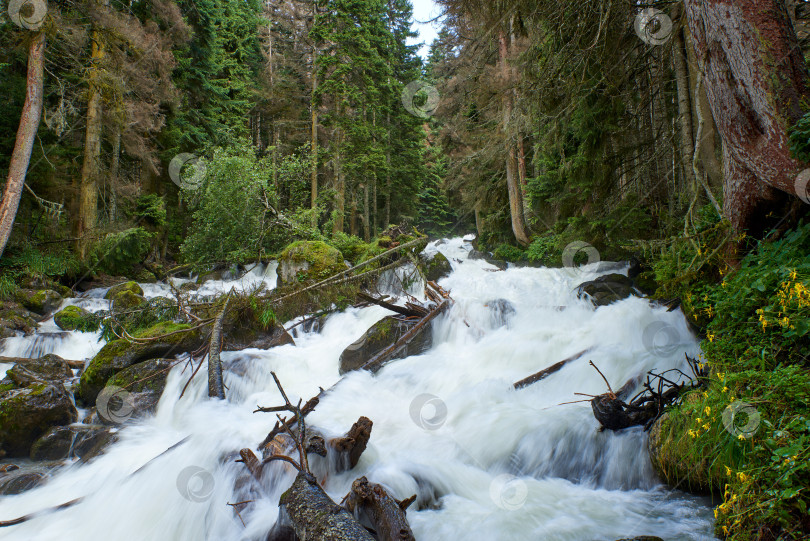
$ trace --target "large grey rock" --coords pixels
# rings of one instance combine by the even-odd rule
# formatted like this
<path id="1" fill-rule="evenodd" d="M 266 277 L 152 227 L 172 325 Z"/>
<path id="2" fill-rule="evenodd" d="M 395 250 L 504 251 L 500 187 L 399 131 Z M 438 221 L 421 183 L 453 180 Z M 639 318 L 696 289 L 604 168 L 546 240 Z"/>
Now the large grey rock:
<path id="1" fill-rule="evenodd" d="M 587 295 L 595 306 L 605 306 L 632 296 L 640 296 L 640 292 L 635 288 L 633 280 L 621 274 L 608 274 L 597 278 L 594 280 L 582 283 L 576 289 L 577 295 L 581 298 Z"/>
<path id="2" fill-rule="evenodd" d="M 64 426 L 54 427 L 41 437 L 32 445 L 30 458 L 34 460 L 57 460 L 69 458 L 78 458 L 86 461 L 99 454 L 107 446 L 114 441 L 115 437 L 109 427 L 85 425 L 83 426 Z"/>
<path id="3" fill-rule="evenodd" d="M 392 315 L 384 318 L 371 327 L 366 333 L 344 350 L 340 358 L 340 373 L 343 374 L 350 371 L 363 368 L 375 372 L 382 367 L 382 363 L 376 363 L 372 366 L 366 366 L 374 357 L 390 346 L 394 344 L 414 326 L 417 322 L 402 320 Z M 428 324 L 423 326 L 413 339 L 404 347 L 387 357 L 384 361 L 420 354 L 429 349 L 432 344 L 432 326 Z"/>
<path id="4" fill-rule="evenodd" d="M 425 254 L 420 254 L 419 258 L 421 266 L 427 280 L 430 281 L 436 281 L 448 275 L 452 272 L 452 266 L 446 257 L 440 252 L 438 252 L 431 257 L 427 257 Z"/>

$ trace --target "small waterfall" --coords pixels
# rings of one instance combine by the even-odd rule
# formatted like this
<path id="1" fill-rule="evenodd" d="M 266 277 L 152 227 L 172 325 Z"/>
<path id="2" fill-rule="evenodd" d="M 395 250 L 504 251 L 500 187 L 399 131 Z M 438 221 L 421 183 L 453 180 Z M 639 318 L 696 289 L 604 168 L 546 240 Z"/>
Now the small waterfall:
<path id="1" fill-rule="evenodd" d="M 316 459 L 312 466 L 335 502 L 347 494 L 353 480 L 363 475 L 386 486 L 396 498 L 419 495 L 408 517 L 417 539 L 607 541 L 643 535 L 682 540 L 712 540 L 712 512 L 704 500 L 659 485 L 646 454 L 646 435 L 640 428 L 600 433 L 589 403 L 575 403 L 575 393 L 599 394 L 606 390 L 603 380 L 587 362 L 594 361 L 615 389 L 643 372 L 684 366 L 684 354 L 697 355 L 698 346 L 681 313 L 654 306 L 643 299 L 631 298 L 597 309 L 573 293 L 585 275 L 568 269 L 510 268 L 503 272 L 482 260 L 468 260 L 469 244 L 460 238 L 431 244 L 427 250 L 441 251 L 453 265 L 453 273 L 439 283 L 452 294 L 456 304 L 433 322 L 433 346 L 428 352 L 390 363 L 374 375 L 367 372 L 337 373 L 340 352 L 389 312 L 380 307 L 352 308 L 330 315 L 319 329 L 300 326 L 294 346 L 223 353 L 227 401 L 208 400 L 205 370 L 195 377 L 182 399 L 178 398 L 190 374 L 181 363 L 172 370 L 155 415 L 120 427 L 117 442 L 90 463 L 68 463 L 43 486 L 16 496 L 0 497 L 0 521 L 83 497 L 81 504 L 0 531 L 9 540 L 120 539 L 263 541 L 278 516 L 276 502 L 294 478 L 280 463 L 268 469 L 262 490 L 247 482 L 244 465 L 235 462 L 240 448 L 256 448 L 275 423 L 272 414 L 253 413 L 257 405 L 274 406 L 283 403 L 270 373 L 275 371 L 292 401 L 309 398 L 335 385 L 307 420 L 327 434 L 342 434 L 362 415 L 374 421 L 370 443 L 355 469 L 335 475 Z M 588 353 L 537 384 L 516 391 L 512 383 L 587 348 Z M 73 359 L 92 356 L 91 335 L 79 346 L 81 333 L 67 333 L 61 344 L 77 339 Z M 251 269 L 249 283 L 275 284 L 275 267 Z M 666 348 L 651 342 L 644 329 L 664 325 L 668 331 Z M 239 280 L 223 280 L 200 288 L 206 296 L 238 285 Z M 588 278 L 607 272 L 608 266 L 588 268 Z M 236 513 L 230 503 L 255 500 Z M 13 337 L 3 345 L 3 352 L 15 346 Z M 381 288 L 395 286 L 390 279 Z"/>

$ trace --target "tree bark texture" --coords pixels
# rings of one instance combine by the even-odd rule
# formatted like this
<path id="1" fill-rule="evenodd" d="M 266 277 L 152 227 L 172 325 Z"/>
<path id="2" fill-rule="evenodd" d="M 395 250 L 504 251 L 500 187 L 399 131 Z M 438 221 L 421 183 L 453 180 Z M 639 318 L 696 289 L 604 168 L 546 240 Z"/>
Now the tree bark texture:
<path id="1" fill-rule="evenodd" d="M 786 201 L 781 192 L 797 195 L 797 175 L 809 165 L 791 158 L 789 149 L 788 130 L 802 115 L 801 100 L 808 95 L 806 66 L 784 3 L 778 0 L 685 0 L 688 20 L 698 59 L 705 59 L 705 84 L 713 116 L 723 140 L 724 172 L 724 213 L 737 231 L 760 232 L 764 226 L 762 222 L 768 212 L 779 208 Z"/>
<path id="2" fill-rule="evenodd" d="M 18 208 L 33 147 L 41 117 L 43 102 L 43 82 L 45 39 L 45 33 L 39 33 L 32 39 L 29 49 L 26 96 L 9 167 L 9 171 L 0 209 L 0 256 L 2 256 L 11 233 Z"/>

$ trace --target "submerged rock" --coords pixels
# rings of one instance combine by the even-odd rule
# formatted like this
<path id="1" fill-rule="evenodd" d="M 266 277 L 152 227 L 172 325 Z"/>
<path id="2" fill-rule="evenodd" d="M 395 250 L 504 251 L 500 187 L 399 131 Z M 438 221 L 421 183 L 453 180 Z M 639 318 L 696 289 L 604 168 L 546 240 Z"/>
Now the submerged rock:
<path id="1" fill-rule="evenodd" d="M 61 383 L 53 382 L 36 381 L 27 386 L 19 387 L 12 383 L 13 387 L 0 391 L 0 453 L 4 452 L 10 457 L 28 456 L 32 443 L 53 426 L 70 424 L 76 421 L 78 414 L 69 394 Z M 5 384 L 0 389 L 9 385 Z"/>
<path id="2" fill-rule="evenodd" d="M 0 495 L 16 495 L 44 484 L 47 479 L 47 475 L 40 471 L 31 471 L 27 469 L 17 469 L 4 474 L 0 474 Z"/>
<path id="3" fill-rule="evenodd" d="M 54 323 L 61 329 L 65 331 L 72 331 L 77 330 L 81 331 L 90 330 L 95 330 L 99 326 L 92 321 L 92 315 L 81 307 L 70 305 L 57 312 L 54 316 Z"/>
<path id="4" fill-rule="evenodd" d="M 109 427 L 85 425 L 83 426 L 62 426 L 54 427 L 36 441 L 32 446 L 30 456 L 31 460 L 57 460 L 69 458 L 77 458 L 87 461 L 101 453 L 103 449 L 114 441 L 115 436 Z"/>
<path id="5" fill-rule="evenodd" d="M 312 280 L 322 280 L 346 269 L 342 254 L 335 248 L 321 241 L 297 241 L 286 247 L 279 258 L 278 280 L 281 285 L 285 285 Z"/>
<path id="6" fill-rule="evenodd" d="M 404 335 L 414 327 L 418 322 L 402 320 L 394 316 L 388 316 L 375 324 L 361 337 L 342 352 L 340 359 L 340 374 L 362 368 L 377 355 L 388 347 L 393 345 Z M 408 344 L 392 354 L 388 359 L 397 359 L 420 354 L 428 350 L 432 344 L 432 328 L 429 324 L 423 326 L 416 335 Z M 365 369 L 375 372 L 381 368 L 383 364 L 376 364 Z"/>
<path id="7" fill-rule="evenodd" d="M 428 281 L 436 281 L 450 274 L 452 270 L 452 266 L 446 257 L 441 252 L 437 252 L 433 257 L 429 258 L 423 254 L 420 254 L 419 259 L 425 276 Z"/>
<path id="8" fill-rule="evenodd" d="M 640 297 L 640 292 L 635 288 L 633 280 L 621 274 L 610 274 L 598 277 L 594 280 L 582 283 L 576 289 L 578 297 L 583 298 L 586 294 L 596 307 L 605 306 L 618 301 L 635 295 Z"/>
<path id="9" fill-rule="evenodd" d="M 496 299 L 486 303 L 485 306 L 490 309 L 492 328 L 498 328 L 505 325 L 507 326 L 516 312 L 514 305 L 506 299 Z"/>

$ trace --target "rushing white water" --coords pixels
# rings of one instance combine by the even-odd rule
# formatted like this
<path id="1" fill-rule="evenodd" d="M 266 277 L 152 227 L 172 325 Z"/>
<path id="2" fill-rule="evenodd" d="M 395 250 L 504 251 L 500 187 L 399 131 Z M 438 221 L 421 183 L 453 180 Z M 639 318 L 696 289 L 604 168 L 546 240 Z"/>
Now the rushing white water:
<path id="1" fill-rule="evenodd" d="M 376 374 L 354 372 L 339 378 L 339 353 L 388 312 L 376 306 L 331 315 L 319 333 L 299 332 L 294 345 L 224 354 L 227 401 L 208 399 L 206 375 L 201 370 L 182 399 L 177 399 L 188 376 L 180 365 L 172 371 L 155 415 L 121 427 L 118 442 L 88 464 L 71 463 L 55 473 L 46 485 L 16 496 L 0 497 L 0 521 L 83 497 L 79 504 L 0 531 L 1 539 L 262 540 L 276 519 L 278 497 L 290 484 L 292 473 L 279 474 L 272 489 L 264 491 L 236 480 L 245 476 L 245 466 L 234 461 L 240 448 L 255 448 L 273 425 L 274 416 L 252 412 L 256 407 L 282 404 L 270 372 L 275 371 L 293 401 L 310 397 L 338 382 L 307 420 L 328 434 L 342 434 L 363 414 L 374 422 L 370 443 L 355 470 L 325 477 L 325 489 L 338 502 L 361 474 L 386 486 L 397 499 L 418 493 L 420 503 L 435 499 L 429 509 L 410 509 L 407 516 L 418 540 L 609 540 L 652 534 L 668 540 L 712 539 L 711 509 L 701 500 L 659 485 L 646 454 L 646 435 L 638 428 L 619 432 L 599 431 L 588 402 L 560 405 L 580 398 L 573 393 L 605 393 L 603 379 L 587 362 L 592 359 L 615 388 L 643 372 L 683 366 L 684 354 L 699 353 L 681 312 L 670 312 L 635 297 L 597 309 L 572 293 L 576 284 L 593 276 L 569 269 L 512 268 L 501 272 L 485 262 L 466 259 L 469 245 L 458 238 L 428 247 L 446 254 L 455 271 L 439 283 L 451 292 L 455 305 L 434 322 L 433 348 L 425 353 L 390 363 Z M 542 381 L 517 391 L 512 383 L 588 347 L 591 352 Z M 227 504 L 255 499 L 237 515 Z M 261 269 L 261 279 L 272 283 L 272 269 Z M 88 342 L 80 358 L 89 358 L 95 349 Z M 231 281 L 213 285 L 220 291 L 231 289 Z M 188 436 L 184 444 L 162 453 Z"/>

